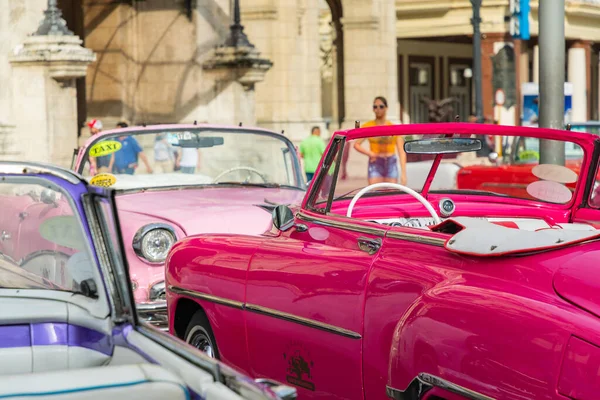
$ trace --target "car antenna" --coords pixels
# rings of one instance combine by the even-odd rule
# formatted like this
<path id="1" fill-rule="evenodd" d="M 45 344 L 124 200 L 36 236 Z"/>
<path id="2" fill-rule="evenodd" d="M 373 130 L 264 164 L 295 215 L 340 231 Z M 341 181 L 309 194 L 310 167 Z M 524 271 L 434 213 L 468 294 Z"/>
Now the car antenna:
<path id="1" fill-rule="evenodd" d="M 239 126 L 241 127 L 242 126 L 242 122 L 239 122 Z"/>
<path id="2" fill-rule="evenodd" d="M 281 129 L 281 133 L 283 136 L 285 131 L 283 129 L 282 131 Z"/>
<path id="3" fill-rule="evenodd" d="M 569 131 L 571 131 L 571 127 L 572 127 L 570 123 L 569 122 L 566 126 L 566 130 Z"/>
<path id="4" fill-rule="evenodd" d="M 361 121 L 357 120 L 355 122 L 355 129 L 361 128 L 360 127 L 360 122 Z"/>
<path id="5" fill-rule="evenodd" d="M 193 125 L 197 125 L 197 120 L 194 120 Z"/>
<path id="6" fill-rule="evenodd" d="M 146 127 L 146 123 L 144 121 L 142 124 L 143 127 Z"/>
<path id="7" fill-rule="evenodd" d="M 460 122 L 460 117 L 461 116 L 457 115 L 455 117 L 455 122 Z"/>

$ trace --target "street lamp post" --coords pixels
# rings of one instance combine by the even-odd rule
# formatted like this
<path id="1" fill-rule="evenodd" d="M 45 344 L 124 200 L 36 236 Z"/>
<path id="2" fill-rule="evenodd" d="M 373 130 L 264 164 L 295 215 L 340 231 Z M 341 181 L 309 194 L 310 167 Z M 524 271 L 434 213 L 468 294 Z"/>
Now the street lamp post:
<path id="1" fill-rule="evenodd" d="M 475 102 L 476 118 L 478 123 L 484 123 L 482 97 L 482 88 L 481 43 L 480 23 L 481 23 L 480 11 L 482 0 L 470 0 L 472 5 L 473 15 L 471 22 L 473 26 L 473 78 L 475 89 Z"/>
<path id="2" fill-rule="evenodd" d="M 225 43 L 226 46 L 235 47 L 254 47 L 250 42 L 247 36 L 243 31 L 244 27 L 241 24 L 241 16 L 239 0 L 234 0 L 234 4 L 233 15 L 234 13 L 233 23 L 230 27 L 230 34 Z"/>
<path id="3" fill-rule="evenodd" d="M 545 0 L 539 4 L 539 73 L 539 127 L 563 129 L 564 119 L 564 93 L 565 71 L 565 0 Z M 545 140 L 540 140 L 540 164 L 555 164 L 564 165 L 565 157 L 564 142 Z"/>

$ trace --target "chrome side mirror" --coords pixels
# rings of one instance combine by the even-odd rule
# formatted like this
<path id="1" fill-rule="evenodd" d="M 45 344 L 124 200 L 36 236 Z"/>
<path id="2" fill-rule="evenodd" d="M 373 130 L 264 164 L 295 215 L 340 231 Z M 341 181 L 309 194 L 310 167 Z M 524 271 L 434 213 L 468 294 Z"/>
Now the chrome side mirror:
<path id="1" fill-rule="evenodd" d="M 488 160 L 493 164 L 497 164 L 499 161 L 499 157 L 498 153 L 494 152 L 490 152 L 488 156 Z"/>
<path id="2" fill-rule="evenodd" d="M 282 231 L 286 231 L 294 227 L 295 227 L 298 232 L 304 232 L 309 228 L 303 224 L 296 224 L 295 221 L 293 212 L 288 206 L 284 205 L 279 205 L 274 208 L 272 212 L 273 224 L 278 230 Z"/>
<path id="3" fill-rule="evenodd" d="M 57 205 L 57 196 L 56 192 L 51 189 L 45 189 L 41 192 L 40 199 L 44 204 L 52 205 L 56 207 Z"/>
<path id="4" fill-rule="evenodd" d="M 295 388 L 281 384 L 278 382 L 268 379 L 260 378 L 262 379 L 256 379 L 255 382 L 262 384 L 266 386 L 277 395 L 280 399 L 285 400 L 297 400 L 297 392 L 296 388 Z"/>
<path id="5" fill-rule="evenodd" d="M 279 205 L 274 208 L 272 213 L 273 225 L 278 229 L 282 231 L 286 231 L 294 226 L 294 215 L 292 211 L 288 206 L 284 205 Z"/>

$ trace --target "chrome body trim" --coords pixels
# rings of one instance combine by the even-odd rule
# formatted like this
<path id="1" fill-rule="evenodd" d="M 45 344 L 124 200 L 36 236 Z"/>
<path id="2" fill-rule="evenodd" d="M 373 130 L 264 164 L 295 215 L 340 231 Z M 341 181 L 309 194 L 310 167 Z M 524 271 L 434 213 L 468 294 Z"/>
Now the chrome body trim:
<path id="1" fill-rule="evenodd" d="M 174 293 L 193 298 L 204 300 L 218 304 L 231 307 L 288 321 L 335 334 L 353 339 L 362 339 L 359 333 L 325 323 L 287 313 L 264 307 L 256 305 L 244 303 L 228 299 L 195 291 L 185 289 L 174 286 L 169 286 L 169 290 Z"/>
<path id="2" fill-rule="evenodd" d="M 244 309 L 244 303 L 232 300 L 227 299 L 212 295 L 190 290 L 185 289 L 170 285 L 169 287 L 169 291 L 181 295 L 208 301 L 211 302 L 239 309 Z"/>
<path id="3" fill-rule="evenodd" d="M 421 400 L 426 392 L 436 387 L 464 397 L 470 400 L 495 400 L 495 399 L 474 391 L 427 373 L 420 373 L 417 377 L 412 380 L 405 390 L 401 390 L 386 386 L 386 393 L 389 398 L 396 400 Z"/>
<path id="4" fill-rule="evenodd" d="M 386 231 L 385 229 L 366 227 L 354 224 L 350 222 L 334 221 L 322 217 L 318 217 L 307 215 L 301 211 L 296 214 L 297 218 L 307 222 L 311 222 L 316 224 L 353 231 L 355 232 L 364 233 L 380 237 L 384 237 Z"/>
<path id="5" fill-rule="evenodd" d="M 441 238 L 436 238 L 423 235 L 414 234 L 402 232 L 392 231 L 387 231 L 386 237 L 393 239 L 403 240 L 418 243 L 437 246 L 440 247 L 444 247 L 446 240 Z"/>
<path id="6" fill-rule="evenodd" d="M 48 174 L 65 180 L 73 184 L 77 184 L 85 180 L 80 175 L 68 170 L 48 164 L 41 163 L 37 163 L 10 161 L 0 161 L 0 174 L 22 175 L 31 174 Z"/>
<path id="7" fill-rule="evenodd" d="M 158 301 L 154 302 L 140 303 L 136 304 L 136 309 L 138 314 L 138 318 L 144 322 L 162 331 L 168 331 L 168 322 L 167 305 L 166 301 Z"/>
<path id="8" fill-rule="evenodd" d="M 394 239 L 406 240 L 407 241 L 443 247 L 445 243 L 445 239 L 429 237 L 425 235 L 420 235 L 416 234 L 392 231 L 392 230 L 386 232 L 384 229 L 365 227 L 338 221 L 331 221 L 327 219 L 308 215 L 300 211 L 296 214 L 297 218 L 308 222 L 312 222 L 320 225 L 349 230 L 352 231 L 369 234 L 380 237 L 388 237 Z"/>
<path id="9" fill-rule="evenodd" d="M 282 312 L 268 308 L 250 304 L 246 304 L 245 309 L 252 312 L 265 315 L 314 328 L 332 333 L 352 339 L 361 339 L 361 334 L 332 325 L 310 319 L 305 318 Z"/>

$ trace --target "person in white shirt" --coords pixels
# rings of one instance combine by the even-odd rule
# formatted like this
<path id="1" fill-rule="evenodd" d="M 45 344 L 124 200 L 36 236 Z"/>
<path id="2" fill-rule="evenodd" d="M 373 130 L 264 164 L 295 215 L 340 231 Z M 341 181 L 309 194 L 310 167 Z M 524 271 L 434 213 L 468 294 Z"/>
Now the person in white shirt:
<path id="1" fill-rule="evenodd" d="M 154 148 L 154 159 L 155 169 L 160 173 L 166 173 L 173 172 L 174 168 L 174 154 L 172 148 L 165 135 L 160 134 L 156 136 Z"/>
<path id="2" fill-rule="evenodd" d="M 180 153 L 178 155 L 177 165 L 180 167 L 182 173 L 194 174 L 197 168 L 199 168 L 200 164 L 199 150 L 196 148 L 182 148 Z"/>

